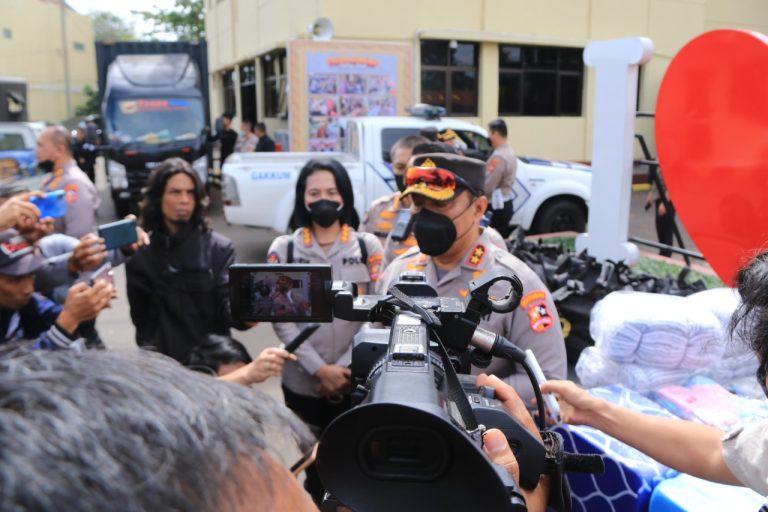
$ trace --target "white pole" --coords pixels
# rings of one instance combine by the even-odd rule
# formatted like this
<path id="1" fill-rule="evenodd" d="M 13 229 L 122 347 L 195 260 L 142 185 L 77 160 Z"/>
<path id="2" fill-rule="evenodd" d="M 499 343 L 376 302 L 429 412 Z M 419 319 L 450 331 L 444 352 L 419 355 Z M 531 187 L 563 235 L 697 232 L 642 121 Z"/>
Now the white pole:
<path id="1" fill-rule="evenodd" d="M 646 37 L 629 38 L 590 42 L 584 50 L 584 61 L 587 66 L 594 67 L 596 77 L 592 161 L 592 188 L 589 209 L 588 232 L 578 236 L 576 242 L 577 253 L 585 249 L 589 254 L 601 261 L 608 259 L 632 264 L 638 262 L 639 254 L 637 246 L 627 241 L 631 195 L 633 150 L 637 92 L 638 67 L 649 60 L 653 53 L 653 42 Z"/>
<path id="2" fill-rule="evenodd" d="M 70 74 L 68 54 L 67 34 L 66 29 L 66 10 L 67 8 L 65 0 L 61 0 L 59 4 L 60 6 L 60 19 L 62 39 L 62 43 L 65 89 L 64 93 L 65 95 L 66 109 L 67 119 L 71 118 L 73 114 L 70 95 Z"/>

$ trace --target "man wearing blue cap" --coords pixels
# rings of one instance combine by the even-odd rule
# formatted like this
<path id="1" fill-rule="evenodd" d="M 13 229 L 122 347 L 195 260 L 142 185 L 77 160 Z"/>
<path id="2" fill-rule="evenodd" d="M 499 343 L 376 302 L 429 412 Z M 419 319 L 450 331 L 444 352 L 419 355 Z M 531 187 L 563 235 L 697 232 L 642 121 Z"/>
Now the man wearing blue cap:
<path id="1" fill-rule="evenodd" d="M 91 286 L 84 282 L 77 283 L 70 288 L 63 306 L 57 304 L 41 295 L 34 292 L 34 273 L 46 262 L 34 246 L 21 236 L 7 236 L 0 240 L 0 336 L 0 343 L 13 340 L 32 340 L 37 348 L 48 349 L 57 349 L 82 346 L 78 339 L 77 329 L 82 322 L 96 318 L 100 311 L 108 306 L 115 293 L 114 285 L 101 279 Z"/>

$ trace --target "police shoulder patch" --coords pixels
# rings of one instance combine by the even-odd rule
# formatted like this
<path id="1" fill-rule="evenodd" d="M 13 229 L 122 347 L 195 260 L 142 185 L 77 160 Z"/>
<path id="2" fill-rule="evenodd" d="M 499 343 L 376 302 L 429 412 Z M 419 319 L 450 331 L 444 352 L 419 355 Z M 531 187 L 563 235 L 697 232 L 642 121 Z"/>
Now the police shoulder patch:
<path id="1" fill-rule="evenodd" d="M 546 301 L 547 293 L 542 290 L 534 290 L 523 296 L 520 302 L 520 307 L 526 312 L 531 330 L 537 333 L 545 332 L 553 326 L 554 320 Z"/>
<path id="2" fill-rule="evenodd" d="M 493 157 L 487 162 L 486 167 L 488 173 L 492 173 L 495 170 L 499 163 L 499 157 Z"/>
<path id="3" fill-rule="evenodd" d="M 268 254 L 267 259 L 267 263 L 280 263 L 280 258 L 277 252 L 273 251 Z"/>

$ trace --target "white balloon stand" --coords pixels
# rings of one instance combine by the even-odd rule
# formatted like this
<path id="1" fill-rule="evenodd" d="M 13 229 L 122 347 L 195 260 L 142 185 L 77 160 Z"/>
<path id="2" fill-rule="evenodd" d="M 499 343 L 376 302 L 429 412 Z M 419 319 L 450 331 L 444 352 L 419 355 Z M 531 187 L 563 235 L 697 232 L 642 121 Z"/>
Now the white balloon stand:
<path id="1" fill-rule="evenodd" d="M 629 38 L 589 42 L 585 49 L 583 58 L 586 65 L 595 68 L 595 100 L 593 130 L 592 181 L 587 232 L 578 236 L 576 240 L 577 253 L 585 250 L 599 261 L 610 260 L 634 264 L 639 260 L 639 251 L 635 244 L 628 242 L 629 215 L 631 199 L 633 152 L 637 98 L 637 86 L 639 66 L 650 60 L 653 53 L 653 42 L 646 37 Z"/>

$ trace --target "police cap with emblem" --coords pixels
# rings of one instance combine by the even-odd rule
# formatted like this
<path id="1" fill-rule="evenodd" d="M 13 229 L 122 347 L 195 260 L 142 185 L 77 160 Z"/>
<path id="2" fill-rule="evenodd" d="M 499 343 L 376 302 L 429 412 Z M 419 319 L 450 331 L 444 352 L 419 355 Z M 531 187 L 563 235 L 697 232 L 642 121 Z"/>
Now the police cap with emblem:
<path id="1" fill-rule="evenodd" d="M 36 250 L 35 246 L 30 243 L 24 238 L 14 233 L 0 237 L 0 275 L 17 277 L 31 274 L 38 270 L 43 264 L 45 260 Z"/>
<path id="2" fill-rule="evenodd" d="M 483 161 L 459 155 L 442 153 L 433 153 L 429 154 L 422 154 L 414 157 L 409 168 L 406 172 L 405 181 L 407 187 L 402 195 L 416 194 L 424 196 L 437 201 L 450 201 L 465 188 L 476 196 L 483 195 L 485 180 L 485 165 Z"/>

